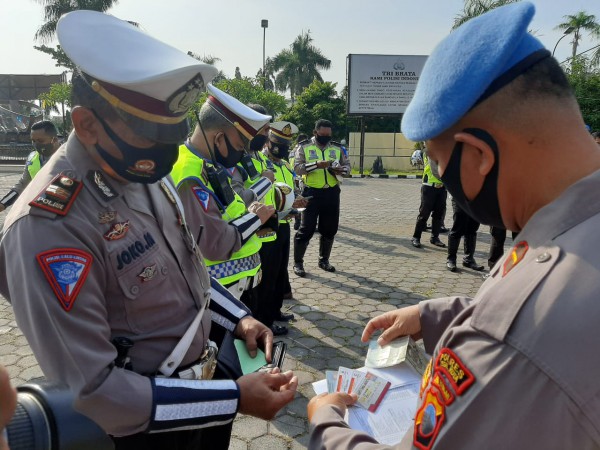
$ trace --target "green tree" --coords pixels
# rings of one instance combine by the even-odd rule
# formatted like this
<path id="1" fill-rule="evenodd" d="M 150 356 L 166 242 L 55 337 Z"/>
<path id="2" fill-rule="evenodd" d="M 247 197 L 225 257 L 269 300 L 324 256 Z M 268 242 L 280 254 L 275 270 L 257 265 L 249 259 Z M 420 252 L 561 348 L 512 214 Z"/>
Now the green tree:
<path id="1" fill-rule="evenodd" d="M 48 92 L 43 93 L 38 97 L 46 114 L 53 112 L 61 112 L 62 118 L 62 127 L 60 127 L 63 134 L 68 134 L 67 122 L 68 124 L 67 117 L 64 106 L 71 107 L 71 99 L 72 85 L 69 83 L 60 83 L 58 84 L 52 84 Z M 58 108 L 59 104 L 61 107 L 60 111 Z"/>
<path id="2" fill-rule="evenodd" d="M 48 42 L 54 37 L 58 21 L 63 14 L 77 10 L 92 10 L 102 12 L 106 11 L 116 4 L 119 0 L 35 0 L 44 6 L 44 23 L 37 31 L 34 38 L 42 43 Z"/>
<path id="3" fill-rule="evenodd" d="M 580 107 L 585 123 L 589 124 L 594 131 L 600 131 L 600 71 L 592 66 L 591 62 L 583 56 L 577 56 L 574 60 L 570 68 L 567 72 L 567 76 L 572 87 Z"/>
<path id="4" fill-rule="evenodd" d="M 285 113 L 281 116 L 281 120 L 286 120 L 296 124 L 303 133 L 311 135 L 315 122 L 319 119 L 326 119 L 331 121 L 333 125 L 333 133 L 334 139 L 341 139 L 345 138 L 346 132 L 346 115 L 345 111 L 346 105 L 345 101 L 337 94 L 336 87 L 336 83 L 314 80 L 297 98 L 295 104 Z"/>
<path id="5" fill-rule="evenodd" d="M 58 44 L 56 48 L 49 47 L 45 45 L 35 46 L 34 45 L 34 49 L 50 55 L 53 60 L 55 60 L 55 67 L 63 67 L 70 71 L 74 71 L 76 66 L 64 52 Z"/>
<path id="6" fill-rule="evenodd" d="M 323 81 L 319 71 L 321 69 L 329 69 L 331 65 L 331 60 L 327 59 L 318 48 L 313 45 L 313 40 L 310 34 L 310 30 L 299 35 L 290 46 L 290 49 L 284 49 L 273 58 L 270 67 L 274 72 L 278 72 L 275 78 L 275 88 L 283 93 L 289 89 L 292 101 L 307 87 L 315 80 Z"/>
<path id="7" fill-rule="evenodd" d="M 587 31 L 592 35 L 596 37 L 600 37 L 600 25 L 597 21 L 595 15 L 588 15 L 585 11 L 581 11 L 574 15 L 567 15 L 563 17 L 566 21 L 559 24 L 556 28 L 564 31 L 566 35 L 572 34 L 573 38 L 571 42 L 572 46 L 571 64 L 575 64 L 575 59 L 577 55 L 577 51 L 583 32 Z"/>
<path id="8" fill-rule="evenodd" d="M 452 29 L 455 29 L 472 18 L 479 16 L 491 10 L 504 5 L 521 1 L 519 0 L 465 0 L 463 11 L 455 17 L 454 23 Z"/>

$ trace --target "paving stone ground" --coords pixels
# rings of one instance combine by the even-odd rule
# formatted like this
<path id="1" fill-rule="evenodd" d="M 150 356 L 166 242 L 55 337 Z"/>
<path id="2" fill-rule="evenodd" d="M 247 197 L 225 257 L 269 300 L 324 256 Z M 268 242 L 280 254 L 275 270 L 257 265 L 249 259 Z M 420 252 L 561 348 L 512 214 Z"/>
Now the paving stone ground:
<path id="1" fill-rule="evenodd" d="M 285 301 L 284 308 L 294 313 L 297 319 L 289 325 L 291 333 L 284 339 L 289 346 L 284 368 L 294 370 L 299 378 L 300 385 L 294 401 L 288 405 L 270 422 L 247 416 L 239 415 L 234 424 L 230 449 L 304 449 L 308 442 L 307 402 L 314 394 L 310 383 L 323 378 L 325 369 L 335 369 L 339 366 L 362 367 L 367 347 L 359 341 L 363 327 L 372 316 L 397 308 L 415 304 L 423 299 L 454 294 L 474 295 L 482 282 L 481 273 L 466 269 L 451 274 L 445 267 L 446 251 L 429 244 L 429 233 L 422 236 L 423 249 L 414 249 L 410 243 L 420 201 L 420 181 L 412 179 L 365 179 L 345 179 L 342 191 L 342 210 L 339 230 L 330 260 L 337 270 L 333 274 L 318 269 L 318 234 L 313 238 L 305 258 L 306 278 L 291 277 L 295 300 Z M 6 366 L 15 386 L 42 374 L 25 339 L 14 320 L 10 305 L 0 296 L 0 363 Z M 487 227 L 482 227 L 478 236 L 476 260 L 485 265 L 489 248 L 490 236 Z M 18 179 L 19 173 L 0 173 L 0 196 Z M 451 207 L 448 201 L 447 227 L 452 224 Z M 7 215 L 0 212 L 0 224 Z"/>

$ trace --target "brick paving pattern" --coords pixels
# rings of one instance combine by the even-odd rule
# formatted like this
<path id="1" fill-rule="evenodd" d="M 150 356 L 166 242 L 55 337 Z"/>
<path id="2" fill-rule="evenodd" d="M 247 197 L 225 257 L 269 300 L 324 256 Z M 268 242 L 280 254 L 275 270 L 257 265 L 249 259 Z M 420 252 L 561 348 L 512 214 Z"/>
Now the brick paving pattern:
<path id="1" fill-rule="evenodd" d="M 291 272 L 294 300 L 286 300 L 284 309 L 294 313 L 297 319 L 289 324 L 290 334 L 283 339 L 289 344 L 284 369 L 293 369 L 299 379 L 299 388 L 295 399 L 270 422 L 239 414 L 234 424 L 230 449 L 303 449 L 308 443 L 307 401 L 314 395 L 311 382 L 324 378 L 324 369 L 335 369 L 339 366 L 362 367 L 367 347 L 359 341 L 363 327 L 372 316 L 428 298 L 457 294 L 474 295 L 482 282 L 480 273 L 459 267 L 459 272 L 451 273 L 445 269 L 446 251 L 429 244 L 429 233 L 422 236 L 423 249 L 414 249 L 410 243 L 419 206 L 420 181 L 413 179 L 354 179 L 344 180 L 342 192 L 342 210 L 339 230 L 330 261 L 338 269 L 333 274 L 318 269 L 318 234 L 313 237 L 305 258 L 306 279 L 298 278 Z M 42 375 L 23 335 L 15 323 L 10 305 L 0 296 L 0 363 L 7 367 L 15 386 Z M 477 261 L 486 266 L 490 238 L 487 227 L 483 226 L 478 236 Z M 0 173 L 0 196 L 5 194 L 18 178 L 19 173 Z M 449 201 L 446 226 L 452 225 L 451 207 Z M 0 224 L 4 221 L 6 211 L 0 214 Z M 441 239 L 446 243 L 446 237 L 442 234 Z"/>

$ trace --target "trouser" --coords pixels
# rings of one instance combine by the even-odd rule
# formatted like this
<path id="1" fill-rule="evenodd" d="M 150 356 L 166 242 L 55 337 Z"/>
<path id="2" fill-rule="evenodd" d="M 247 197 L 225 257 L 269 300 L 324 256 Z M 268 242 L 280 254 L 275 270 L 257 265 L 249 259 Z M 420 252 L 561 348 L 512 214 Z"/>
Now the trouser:
<path id="1" fill-rule="evenodd" d="M 477 231 L 480 224 L 470 216 L 452 199 L 453 213 L 453 224 L 448 236 L 448 261 L 456 262 L 457 252 L 460 242 L 461 237 L 464 237 L 464 250 L 465 254 L 463 259 L 465 262 L 473 260 L 475 250 Z"/>
<path id="2" fill-rule="evenodd" d="M 446 212 L 446 206 L 447 192 L 444 187 L 438 188 L 422 184 L 421 189 L 421 202 L 413 237 L 420 239 L 423 232 L 426 228 L 430 214 L 432 218 L 432 237 L 438 237 L 443 223 Z"/>
<path id="3" fill-rule="evenodd" d="M 507 234 L 506 230 L 502 228 L 492 226 L 490 229 L 490 233 L 492 237 L 491 242 L 490 249 L 488 257 L 488 267 L 491 269 L 502 256 L 504 252 L 504 246 Z M 512 232 L 512 239 L 515 239 L 518 233 Z"/>
<path id="4" fill-rule="evenodd" d="M 313 196 L 306 208 L 302 213 L 301 225 L 294 239 L 294 263 L 302 263 L 307 246 L 317 228 L 323 241 L 332 244 L 335 236 L 338 230 L 340 207 L 340 189 L 338 185 L 330 188 L 320 189 L 305 187 L 302 197 Z"/>

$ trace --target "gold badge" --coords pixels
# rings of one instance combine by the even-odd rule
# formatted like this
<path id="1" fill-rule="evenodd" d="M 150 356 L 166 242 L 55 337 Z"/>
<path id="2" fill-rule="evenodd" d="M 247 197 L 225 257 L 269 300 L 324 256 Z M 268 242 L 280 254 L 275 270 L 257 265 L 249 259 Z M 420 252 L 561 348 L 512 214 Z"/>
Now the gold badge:
<path id="1" fill-rule="evenodd" d="M 100 224 L 103 224 L 111 222 L 115 220 L 117 216 L 117 212 L 115 211 L 103 211 L 98 213 L 98 220 Z"/>
<path id="2" fill-rule="evenodd" d="M 529 249 L 527 241 L 521 241 L 514 246 L 511 251 L 503 266 L 503 277 L 507 275 L 524 257 L 528 250 Z"/>
<path id="3" fill-rule="evenodd" d="M 104 238 L 109 241 L 112 241 L 121 239 L 125 236 L 128 231 L 130 227 L 128 219 L 127 221 L 115 223 L 108 232 L 104 234 Z"/>
<path id="4" fill-rule="evenodd" d="M 157 270 L 157 268 L 156 264 L 153 264 L 153 265 L 145 267 L 142 272 L 138 275 L 142 282 L 146 282 L 152 280 L 156 274 Z"/>

